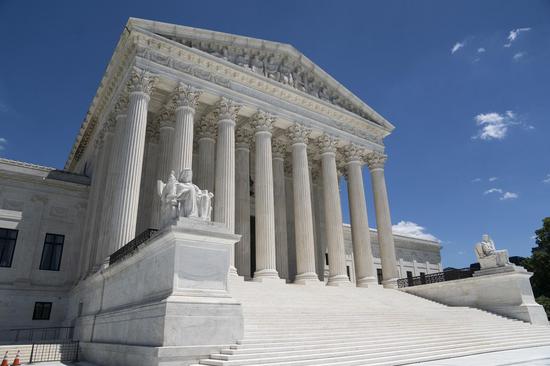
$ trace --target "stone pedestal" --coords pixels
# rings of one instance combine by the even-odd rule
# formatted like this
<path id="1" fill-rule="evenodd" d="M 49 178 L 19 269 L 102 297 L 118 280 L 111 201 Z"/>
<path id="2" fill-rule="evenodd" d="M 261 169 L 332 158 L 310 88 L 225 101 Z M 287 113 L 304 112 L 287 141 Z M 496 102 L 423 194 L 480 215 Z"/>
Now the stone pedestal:
<path id="1" fill-rule="evenodd" d="M 224 345 L 234 343 L 243 336 L 243 318 L 241 305 L 229 296 L 227 287 L 230 253 L 240 236 L 229 233 L 224 224 L 181 218 L 176 225 L 168 227 L 140 246 L 138 250 L 82 282 L 73 290 L 71 302 L 74 309 L 81 302 L 82 314 L 77 317 L 75 334 L 81 342 L 83 359 L 106 366 L 117 365 L 189 365 Z"/>
<path id="2" fill-rule="evenodd" d="M 474 277 L 459 280 L 436 283 L 411 287 L 402 289 L 406 292 L 451 306 L 465 306 L 478 308 L 504 316 L 539 325 L 548 325 L 548 319 L 543 307 L 535 301 L 529 279 L 533 275 L 522 267 L 513 265 L 484 269 L 474 273 Z"/>

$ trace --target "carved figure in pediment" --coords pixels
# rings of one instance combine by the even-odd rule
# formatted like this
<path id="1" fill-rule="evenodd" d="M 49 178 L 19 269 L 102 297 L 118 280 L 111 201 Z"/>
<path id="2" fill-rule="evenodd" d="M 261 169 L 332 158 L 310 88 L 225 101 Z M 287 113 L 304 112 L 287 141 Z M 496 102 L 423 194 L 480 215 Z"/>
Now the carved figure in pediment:
<path id="1" fill-rule="evenodd" d="M 240 66 L 247 68 L 250 68 L 249 64 L 250 60 L 250 58 L 247 52 L 245 51 L 241 52 L 243 53 L 237 53 L 235 56 L 235 63 Z"/>
<path id="2" fill-rule="evenodd" d="M 325 85 L 321 84 L 319 88 L 319 90 L 318 94 L 320 99 L 327 101 L 329 101 L 329 97 L 330 97 L 327 87 Z"/>
<path id="3" fill-rule="evenodd" d="M 264 65 L 265 76 L 271 79 L 277 80 L 278 82 L 279 78 L 279 72 L 280 56 L 276 55 L 277 54 L 272 54 L 265 60 Z"/>
<path id="4" fill-rule="evenodd" d="M 259 74 L 264 74 L 264 65 L 258 53 L 254 54 L 250 61 L 250 67 L 252 70 L 253 71 Z"/>
<path id="5" fill-rule="evenodd" d="M 285 57 L 282 61 L 280 65 L 279 71 L 280 73 L 280 79 L 279 81 L 287 85 L 294 85 L 294 81 L 292 71 L 294 67 L 293 63 L 289 59 Z"/>
<path id="6" fill-rule="evenodd" d="M 306 74 L 302 67 L 299 64 L 295 69 L 293 73 L 294 84 L 293 87 L 301 91 L 306 92 Z"/>

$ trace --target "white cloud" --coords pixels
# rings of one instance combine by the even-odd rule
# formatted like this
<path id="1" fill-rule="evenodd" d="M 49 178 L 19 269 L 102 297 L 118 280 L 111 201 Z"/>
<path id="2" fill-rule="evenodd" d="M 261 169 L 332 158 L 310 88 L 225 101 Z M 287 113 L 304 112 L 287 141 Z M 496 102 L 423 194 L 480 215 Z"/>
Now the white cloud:
<path id="1" fill-rule="evenodd" d="M 543 183 L 545 183 L 550 184 L 550 174 L 547 174 L 545 178 L 543 179 Z"/>
<path id="2" fill-rule="evenodd" d="M 459 42 L 455 43 L 451 50 L 451 54 L 453 54 L 465 46 L 465 41 L 461 42 Z"/>
<path id="3" fill-rule="evenodd" d="M 516 193 L 512 192 L 505 192 L 500 198 L 500 200 L 507 200 L 516 199 L 520 196 Z"/>
<path id="4" fill-rule="evenodd" d="M 480 178 L 474 178 L 471 182 L 477 183 L 475 182 L 481 182 L 482 179 Z"/>
<path id="5" fill-rule="evenodd" d="M 425 232 L 425 228 L 413 222 L 407 221 L 401 221 L 397 224 L 392 226 L 392 230 L 394 234 L 398 234 L 416 238 L 420 239 L 429 240 L 440 242 L 441 241 L 431 234 Z"/>
<path id="6" fill-rule="evenodd" d="M 513 59 L 514 61 L 518 61 L 522 59 L 525 55 L 525 52 L 518 52 L 513 55 Z"/>
<path id="7" fill-rule="evenodd" d="M 531 130 L 535 128 L 519 120 L 518 116 L 514 112 L 509 110 L 501 114 L 496 112 L 484 113 L 479 114 L 474 117 L 475 122 L 480 129 L 476 135 L 472 136 L 473 139 L 490 140 L 501 140 L 505 138 L 509 131 L 509 127 L 515 125 L 520 125 L 526 129 Z"/>
<path id="8" fill-rule="evenodd" d="M 498 180 L 498 177 L 491 177 L 487 180 L 490 182 L 492 182 Z"/>
<path id="9" fill-rule="evenodd" d="M 526 32 L 531 30 L 531 28 L 530 27 L 526 27 L 524 28 L 520 28 L 512 30 L 510 32 L 507 38 L 508 39 L 508 43 L 505 44 L 504 47 L 511 47 L 512 43 L 516 40 L 521 32 Z"/>
<path id="10" fill-rule="evenodd" d="M 492 188 L 487 190 L 484 192 L 484 196 L 485 195 L 493 193 L 503 193 L 503 190 L 499 188 Z"/>
<path id="11" fill-rule="evenodd" d="M 0 151 L 4 150 L 7 144 L 7 140 L 5 138 L 1 138 L 0 136 Z"/>
<path id="12" fill-rule="evenodd" d="M 482 47 L 478 48 L 477 51 L 478 53 L 482 53 L 486 52 L 486 49 Z"/>

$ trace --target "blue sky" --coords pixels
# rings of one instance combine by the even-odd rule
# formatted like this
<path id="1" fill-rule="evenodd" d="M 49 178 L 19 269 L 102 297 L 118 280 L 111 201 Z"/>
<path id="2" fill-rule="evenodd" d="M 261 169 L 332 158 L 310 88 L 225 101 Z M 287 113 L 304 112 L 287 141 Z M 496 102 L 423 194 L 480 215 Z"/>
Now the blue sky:
<path id="1" fill-rule="evenodd" d="M 0 156 L 56 167 L 62 167 L 125 23 L 130 16 L 139 17 L 289 43 L 293 45 L 392 122 L 397 128 L 386 141 L 389 156 L 386 173 L 393 222 L 403 229 L 420 235 L 431 234 L 442 241 L 444 266 L 464 266 L 474 261 L 472 248 L 484 232 L 492 235 L 498 248 L 509 248 L 511 255 L 528 255 L 534 243 L 532 237 L 542 218 L 549 215 L 550 183 L 550 2 L 546 1 L 278 1 L 48 1 L 0 0 Z M 367 186 L 370 224 L 375 225 L 370 182 Z"/>

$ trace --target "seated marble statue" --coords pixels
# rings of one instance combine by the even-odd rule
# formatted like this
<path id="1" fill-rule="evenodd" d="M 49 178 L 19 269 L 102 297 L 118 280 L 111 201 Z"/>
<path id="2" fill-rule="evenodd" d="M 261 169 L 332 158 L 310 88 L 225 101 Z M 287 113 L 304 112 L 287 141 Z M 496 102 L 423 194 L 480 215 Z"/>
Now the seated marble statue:
<path id="1" fill-rule="evenodd" d="M 189 168 L 181 172 L 179 179 L 176 179 L 174 172 L 172 171 L 166 183 L 157 180 L 157 190 L 161 200 L 161 223 L 162 227 L 174 223 L 179 217 L 198 218 L 207 221 L 211 221 L 212 202 L 213 194 L 206 190 L 202 190 L 192 182 L 192 172 Z"/>
<path id="2" fill-rule="evenodd" d="M 510 264 L 507 250 L 496 250 L 493 240 L 489 237 L 490 236 L 486 234 L 482 236 L 482 241 L 476 244 L 475 248 L 476 256 L 480 265 L 481 269 L 487 268 L 502 267 Z"/>

